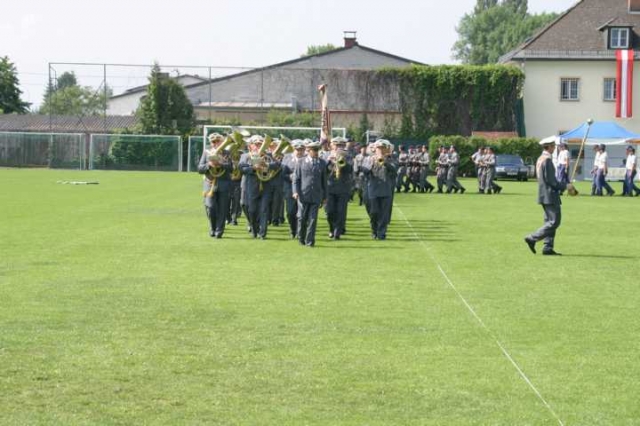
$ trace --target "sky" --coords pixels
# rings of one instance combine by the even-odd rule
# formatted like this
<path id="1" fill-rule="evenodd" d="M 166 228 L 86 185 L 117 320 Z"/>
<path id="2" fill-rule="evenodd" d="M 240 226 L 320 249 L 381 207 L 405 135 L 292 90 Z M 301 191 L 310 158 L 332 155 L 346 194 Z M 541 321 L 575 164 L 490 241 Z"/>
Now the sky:
<path id="1" fill-rule="evenodd" d="M 464 14 L 472 11 L 477 0 L 328 0 L 311 2 L 306 0 L 154 0 L 1 0 L 0 27 L 0 56 L 8 56 L 17 68 L 24 100 L 37 106 L 41 101 L 48 78 L 49 70 L 58 75 L 65 71 L 75 71 L 80 84 L 98 87 L 103 80 L 104 66 L 71 66 L 64 63 L 153 64 L 228 67 L 258 67 L 298 58 L 309 46 L 331 43 L 339 47 L 343 45 L 343 31 L 357 31 L 358 42 L 362 45 L 420 62 L 434 65 L 456 63 L 450 50 L 457 38 L 455 28 Z M 109 86 L 117 93 L 144 82 L 149 69 L 140 67 L 111 67 L 107 68 Z M 561 12 L 575 4 L 577 0 L 529 0 L 530 13 Z M 194 68 L 164 69 L 176 73 L 208 75 L 208 70 Z M 213 77 L 240 70 L 228 68 L 215 68 Z"/>

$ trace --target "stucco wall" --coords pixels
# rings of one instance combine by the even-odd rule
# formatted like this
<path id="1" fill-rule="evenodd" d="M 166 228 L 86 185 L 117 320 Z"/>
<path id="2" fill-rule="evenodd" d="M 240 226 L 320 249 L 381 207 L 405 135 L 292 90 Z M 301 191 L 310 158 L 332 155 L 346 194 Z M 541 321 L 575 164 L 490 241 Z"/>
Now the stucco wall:
<path id="1" fill-rule="evenodd" d="M 524 111 L 527 136 L 541 138 L 575 128 L 590 118 L 599 121 L 614 121 L 633 132 L 640 133 L 640 120 L 635 118 L 627 119 L 615 119 L 615 102 L 603 101 L 603 87 L 605 78 L 616 78 L 616 61 L 528 61 L 522 66 L 526 76 L 524 88 Z M 560 101 L 560 78 L 579 78 L 579 101 Z M 638 92 L 640 83 L 636 83 L 634 91 L 633 102 L 636 115 L 640 113 L 640 99 Z M 637 64 L 634 68 L 634 81 L 639 82 L 640 70 Z"/>

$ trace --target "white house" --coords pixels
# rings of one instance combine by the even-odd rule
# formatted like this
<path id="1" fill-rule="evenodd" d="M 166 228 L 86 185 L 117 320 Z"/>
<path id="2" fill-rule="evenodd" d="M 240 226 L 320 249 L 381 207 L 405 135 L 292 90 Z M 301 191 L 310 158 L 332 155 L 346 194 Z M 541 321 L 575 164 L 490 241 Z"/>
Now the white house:
<path id="1" fill-rule="evenodd" d="M 640 0 L 581 0 L 546 27 L 515 50 L 501 58 L 501 63 L 514 63 L 521 67 L 526 77 L 523 93 L 526 136 L 540 138 L 570 130 L 591 118 L 597 121 L 614 121 L 631 131 L 640 134 L 640 121 L 636 116 L 640 115 L 640 67 L 634 66 L 633 79 L 636 86 L 633 91 L 632 101 L 638 113 L 630 118 L 616 118 L 616 50 L 637 49 L 640 44 Z M 639 57 L 635 51 L 635 58 Z"/>

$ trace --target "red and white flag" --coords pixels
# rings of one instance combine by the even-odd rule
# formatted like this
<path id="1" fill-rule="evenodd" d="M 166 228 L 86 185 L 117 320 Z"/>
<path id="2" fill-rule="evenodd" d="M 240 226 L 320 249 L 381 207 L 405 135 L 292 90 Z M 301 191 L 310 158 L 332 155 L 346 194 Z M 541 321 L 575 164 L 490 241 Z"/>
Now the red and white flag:
<path id="1" fill-rule="evenodd" d="M 326 88 L 326 84 L 321 84 L 323 85 L 318 86 L 318 90 L 321 94 L 321 131 L 320 142 L 324 145 L 330 142 L 332 133 L 331 126 L 330 113 L 328 107 L 327 95 Z"/>
<path id="2" fill-rule="evenodd" d="M 617 64 L 616 85 L 616 118 L 632 118 L 633 71 L 634 51 L 632 50 L 617 50 L 616 53 Z"/>

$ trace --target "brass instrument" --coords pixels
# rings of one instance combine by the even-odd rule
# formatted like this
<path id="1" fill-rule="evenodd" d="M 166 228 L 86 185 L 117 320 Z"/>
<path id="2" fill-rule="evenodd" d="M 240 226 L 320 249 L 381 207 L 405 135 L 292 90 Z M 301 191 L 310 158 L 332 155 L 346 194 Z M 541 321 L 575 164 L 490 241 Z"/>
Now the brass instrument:
<path id="1" fill-rule="evenodd" d="M 340 179 L 341 175 L 342 168 L 343 168 L 347 165 L 347 161 L 346 152 L 343 150 L 337 150 L 335 154 L 335 157 L 333 161 L 334 163 L 334 172 L 336 179 Z"/>
<path id="2" fill-rule="evenodd" d="M 220 162 L 222 159 L 221 154 L 226 148 L 234 143 L 234 140 L 228 135 L 221 144 L 217 148 L 208 151 L 208 162 Z M 213 178 L 221 177 L 225 171 L 223 167 L 218 165 L 214 166 L 210 166 L 209 173 Z"/>
<path id="3" fill-rule="evenodd" d="M 231 180 L 237 181 L 241 179 L 242 175 L 239 165 L 240 158 L 245 146 L 244 135 L 235 129 L 231 134 L 231 138 L 235 141 L 233 144 L 229 146 L 229 153 L 232 161 L 233 169 L 231 175 Z"/>
<path id="4" fill-rule="evenodd" d="M 280 137 L 278 145 L 272 154 L 273 157 L 276 158 L 280 157 L 284 155 L 286 150 L 291 147 L 291 145 L 290 140 L 286 137 L 282 135 L 280 135 Z"/>
<path id="5" fill-rule="evenodd" d="M 251 162 L 256 172 L 256 176 L 259 181 L 264 182 L 271 180 L 274 176 L 268 168 L 272 160 L 267 154 L 267 150 L 271 144 L 273 140 L 271 136 L 266 135 L 262 144 L 257 154 L 251 157 Z"/>

